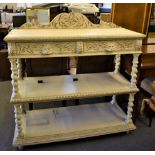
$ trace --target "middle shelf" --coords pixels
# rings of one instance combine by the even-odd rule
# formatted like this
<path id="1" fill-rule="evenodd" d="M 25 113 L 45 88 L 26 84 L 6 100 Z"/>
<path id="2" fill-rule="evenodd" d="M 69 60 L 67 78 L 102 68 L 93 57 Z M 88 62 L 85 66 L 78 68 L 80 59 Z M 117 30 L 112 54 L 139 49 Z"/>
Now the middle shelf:
<path id="1" fill-rule="evenodd" d="M 50 76 L 42 77 L 26 77 L 21 80 L 19 80 L 19 96 L 15 97 L 12 96 L 11 101 L 14 102 L 31 102 L 45 101 L 58 100 L 82 98 L 90 97 L 105 96 L 117 94 L 132 93 L 137 92 L 138 90 L 136 86 L 132 87 L 130 86 L 130 82 L 119 73 L 110 72 L 107 72 L 103 73 L 96 73 L 82 74 L 78 74 L 74 76 L 79 80 L 77 81 L 73 81 L 73 76 L 71 75 Z M 38 83 L 38 79 L 43 81 L 43 83 Z"/>

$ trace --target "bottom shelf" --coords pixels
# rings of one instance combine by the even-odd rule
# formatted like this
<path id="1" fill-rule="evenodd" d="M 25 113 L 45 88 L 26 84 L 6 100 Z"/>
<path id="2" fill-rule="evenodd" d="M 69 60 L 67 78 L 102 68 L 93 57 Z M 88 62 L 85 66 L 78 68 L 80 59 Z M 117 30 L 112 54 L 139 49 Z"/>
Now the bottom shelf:
<path id="1" fill-rule="evenodd" d="M 136 128 L 133 123 L 126 123 L 126 114 L 122 111 L 118 105 L 109 103 L 100 103 L 96 104 L 90 104 L 74 106 L 49 109 L 45 109 L 29 111 L 25 114 L 23 114 L 23 121 L 24 137 L 17 137 L 17 129 L 15 129 L 14 143 L 13 141 L 14 146 L 30 145 L 43 143 L 47 143 L 51 142 L 68 140 L 82 138 L 102 135 L 107 134 L 133 130 Z"/>

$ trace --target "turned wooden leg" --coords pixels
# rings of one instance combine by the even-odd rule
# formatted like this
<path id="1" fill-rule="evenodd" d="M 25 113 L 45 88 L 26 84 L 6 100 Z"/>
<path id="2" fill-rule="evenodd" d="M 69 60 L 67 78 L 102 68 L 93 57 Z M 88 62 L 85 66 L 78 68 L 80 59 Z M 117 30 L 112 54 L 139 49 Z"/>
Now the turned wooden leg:
<path id="1" fill-rule="evenodd" d="M 133 62 L 131 76 L 131 82 L 130 83 L 131 87 L 134 86 L 136 86 L 137 80 L 137 75 L 138 69 L 137 71 L 138 64 L 138 60 L 139 54 L 134 54 L 133 57 Z"/>
<path id="2" fill-rule="evenodd" d="M 138 69 L 137 71 L 138 65 L 138 60 L 139 54 L 133 54 L 133 63 L 132 67 L 131 76 L 130 86 L 132 87 L 136 87 L 137 81 L 137 75 Z M 129 104 L 131 105 L 128 105 L 128 108 L 132 110 L 130 111 L 133 111 L 133 101 L 132 100 L 134 99 L 134 95 L 130 94 L 129 99 Z M 133 119 L 135 123 L 135 118 L 137 111 L 136 110 L 138 109 L 136 109 L 134 110 L 134 114 L 133 114 L 134 116 Z M 138 106 L 138 104 L 137 106 L 138 102 L 136 102 L 137 100 L 135 102 L 136 106 L 135 104 L 135 108 Z M 130 115 L 129 117 L 128 115 L 129 118 L 126 120 L 130 121 Z"/>
<path id="3" fill-rule="evenodd" d="M 114 73 L 118 73 L 120 69 L 120 62 L 121 58 L 120 54 L 117 54 L 115 57 L 115 68 Z"/>
<path id="4" fill-rule="evenodd" d="M 129 96 L 128 106 L 127 111 L 127 121 L 126 119 L 127 123 L 132 122 L 132 118 L 133 106 L 134 97 L 135 93 L 130 93 Z"/>
<path id="5" fill-rule="evenodd" d="M 22 105 L 17 104 L 19 105 L 14 105 L 14 109 L 15 119 L 15 124 L 17 131 L 18 138 L 19 137 L 23 137 L 24 136 L 23 132 L 22 123 L 22 113 L 23 109 L 22 111 Z"/>
<path id="6" fill-rule="evenodd" d="M 116 102 L 116 95 L 113 95 L 112 97 L 111 104 L 115 104 Z"/>
<path id="7" fill-rule="evenodd" d="M 18 58 L 17 60 L 17 64 L 18 74 L 18 79 L 22 79 L 22 66 L 21 59 Z"/>
<path id="8" fill-rule="evenodd" d="M 22 146 L 18 146 L 15 148 L 19 151 L 21 151 L 25 148 Z"/>
<path id="9" fill-rule="evenodd" d="M 118 55 L 115 55 L 115 68 L 114 73 L 118 73 L 120 69 L 120 62 L 121 58 L 120 54 L 116 54 Z M 112 97 L 111 104 L 117 103 L 116 102 L 116 95 L 113 95 Z"/>
<path id="10" fill-rule="evenodd" d="M 17 59 L 11 58 L 9 59 L 11 64 L 11 68 L 12 74 L 11 73 L 12 83 L 11 81 L 12 85 L 12 96 L 14 97 L 19 96 L 19 90 L 18 86 L 19 88 L 18 83 L 18 74 L 17 63 Z"/>

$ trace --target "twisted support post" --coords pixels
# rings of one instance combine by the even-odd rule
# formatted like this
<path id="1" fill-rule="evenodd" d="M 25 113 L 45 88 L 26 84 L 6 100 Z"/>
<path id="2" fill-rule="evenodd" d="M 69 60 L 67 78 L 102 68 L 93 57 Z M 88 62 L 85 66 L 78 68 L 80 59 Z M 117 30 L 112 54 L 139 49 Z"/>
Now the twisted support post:
<path id="1" fill-rule="evenodd" d="M 131 87 L 136 86 L 137 80 L 137 75 L 138 69 L 137 71 L 138 64 L 138 60 L 139 54 L 134 54 L 133 57 L 133 63 L 132 67 L 131 78 L 130 85 Z"/>
<path id="2" fill-rule="evenodd" d="M 17 60 L 17 64 L 18 74 L 18 79 L 22 79 L 22 66 L 21 59 L 18 58 Z"/>
<path id="3" fill-rule="evenodd" d="M 24 136 L 23 132 L 22 123 L 22 114 L 23 108 L 22 110 L 22 105 L 14 105 L 14 110 L 15 120 L 15 124 L 17 131 L 18 138 L 19 137 L 23 137 Z"/>
<path id="4" fill-rule="evenodd" d="M 118 55 L 115 55 L 115 68 L 114 73 L 118 73 L 120 68 L 120 62 L 121 58 L 120 54 L 116 54 Z M 117 103 L 116 102 L 116 95 L 113 95 L 112 97 L 111 104 Z"/>
<path id="5" fill-rule="evenodd" d="M 18 74 L 17 63 L 17 59 L 15 58 L 11 58 L 9 59 L 11 64 L 11 68 L 12 74 L 11 72 L 12 83 L 11 81 L 12 84 L 13 89 L 12 87 L 12 93 L 13 97 L 15 97 L 19 95 L 18 80 Z"/>
<path id="6" fill-rule="evenodd" d="M 132 117 L 133 107 L 134 103 L 133 105 L 134 97 L 135 93 L 130 93 L 129 96 L 128 106 L 127 111 L 127 117 L 126 122 L 128 123 L 132 122 Z"/>

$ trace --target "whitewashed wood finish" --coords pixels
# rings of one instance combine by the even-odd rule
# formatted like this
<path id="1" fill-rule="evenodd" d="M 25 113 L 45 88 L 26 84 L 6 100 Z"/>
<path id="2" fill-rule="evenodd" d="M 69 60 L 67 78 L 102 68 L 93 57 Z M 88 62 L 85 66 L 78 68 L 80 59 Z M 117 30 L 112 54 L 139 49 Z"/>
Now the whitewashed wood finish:
<path id="1" fill-rule="evenodd" d="M 137 80 L 137 75 L 138 69 L 137 71 L 138 65 L 138 60 L 139 54 L 133 54 L 133 62 L 131 76 L 131 87 L 134 86 L 136 86 Z"/>
<path id="2" fill-rule="evenodd" d="M 120 68 L 120 62 L 121 58 L 120 54 L 116 54 L 118 55 L 115 55 L 115 68 L 114 73 L 118 73 Z M 115 104 L 116 102 L 116 95 L 113 95 L 112 97 L 111 104 Z"/>
<path id="3" fill-rule="evenodd" d="M 69 13 L 62 13 L 58 15 L 47 25 L 43 25 L 37 24 L 35 25 L 31 23 L 26 23 L 21 26 L 22 29 L 35 28 L 40 28 L 45 29 L 43 28 L 60 29 L 83 29 L 87 28 L 85 29 L 94 28 L 113 28 L 120 27 L 114 24 L 114 23 L 101 21 L 100 24 L 94 24 L 90 21 L 89 21 L 87 17 L 80 13 L 75 12 L 71 12 Z"/>
<path id="4" fill-rule="evenodd" d="M 74 139 L 120 132 L 134 130 L 135 126 L 132 122 L 132 116 L 134 95 L 138 90 L 136 84 L 138 57 L 141 52 L 141 42 L 145 35 L 122 28 L 112 23 L 101 22 L 101 24 L 93 24 L 83 15 L 79 13 L 63 13 L 54 18 L 54 20 L 46 26 L 38 25 L 25 24 L 19 29 L 15 29 L 10 32 L 5 39 L 8 43 L 9 58 L 11 63 L 13 92 L 12 93 L 11 101 L 15 106 L 15 118 L 16 124 L 13 144 L 18 147 L 29 145 Z M 62 57 L 94 56 L 96 55 L 115 55 L 115 68 L 114 72 L 93 74 L 77 75 L 78 81 L 74 82 L 71 75 L 47 77 L 26 77 L 22 78 L 22 68 L 20 58 L 39 58 Z M 80 98 L 102 96 L 106 96 L 109 95 L 113 95 L 111 103 L 105 103 L 93 105 L 82 105 L 80 106 L 50 109 L 45 110 L 29 111 L 25 114 L 22 109 L 24 103 L 34 102 Z M 123 76 L 119 74 L 120 62 L 120 58 L 121 54 L 133 54 L 132 78 L 130 82 L 126 80 Z M 120 109 L 116 102 L 116 94 L 129 93 L 129 98 L 127 115 Z M 36 82 L 40 79 L 44 81 L 41 85 Z"/>
<path id="5" fill-rule="evenodd" d="M 113 95 L 112 97 L 111 104 L 115 104 L 116 102 L 116 95 Z"/>
<path id="6" fill-rule="evenodd" d="M 17 136 L 19 137 L 23 137 L 24 136 L 22 122 L 22 111 L 23 113 L 22 105 L 17 104 L 19 105 L 14 105 L 14 110 L 15 120 L 15 124 L 17 131 Z"/>
<path id="7" fill-rule="evenodd" d="M 9 59 L 11 64 L 11 68 L 12 74 L 11 72 L 12 84 L 12 97 L 19 97 L 19 93 L 18 78 L 18 74 L 17 63 L 17 59 Z"/>
<path id="8" fill-rule="evenodd" d="M 97 136 L 101 135 L 130 130 L 134 130 L 136 128 L 132 122 L 128 123 L 125 122 L 126 118 L 126 114 L 116 105 L 112 105 L 109 103 L 97 103 L 99 104 L 81 105 L 77 106 L 63 107 L 51 109 L 46 109 L 38 111 L 39 110 L 29 111 L 23 115 L 24 137 L 25 138 L 15 137 L 14 142 L 14 146 L 23 145 L 30 145 L 49 142 L 69 140 L 70 139 L 85 138 L 83 137 Z M 109 113 L 110 110 L 113 113 Z"/>
<path id="9" fill-rule="evenodd" d="M 116 54 L 118 55 L 115 55 L 115 68 L 114 72 L 117 73 L 119 72 L 120 66 L 120 62 L 121 58 L 120 54 Z"/>
<path id="10" fill-rule="evenodd" d="M 127 113 L 127 120 L 126 118 L 127 123 L 132 122 L 132 117 L 133 107 L 134 103 L 133 105 L 134 99 L 134 97 L 135 93 L 130 93 L 129 96 L 128 106 L 127 110 L 128 108 Z"/>
<path id="11" fill-rule="evenodd" d="M 17 61 L 18 74 L 18 79 L 22 79 L 22 66 L 21 59 L 18 58 Z"/>
<path id="12" fill-rule="evenodd" d="M 19 90 L 21 94 L 20 97 L 14 97 L 10 100 L 15 103 L 17 102 L 21 103 L 22 102 L 34 102 L 41 101 L 62 100 L 67 99 L 82 98 L 100 96 L 119 94 L 125 93 L 136 92 L 138 91 L 137 87 L 130 87 L 130 82 L 125 79 L 120 73 L 109 72 L 107 73 L 99 73 L 81 74 L 77 74 L 78 81 L 74 82 L 73 79 L 72 75 L 51 76 L 41 77 L 26 77 L 22 79 L 24 80 L 19 80 L 19 86 L 20 90 Z M 38 84 L 38 80 L 42 79 L 44 83 Z"/>

